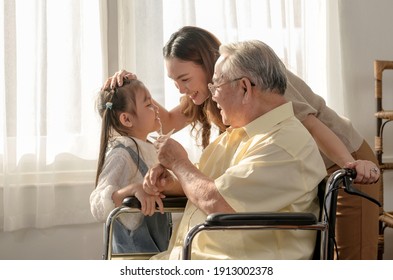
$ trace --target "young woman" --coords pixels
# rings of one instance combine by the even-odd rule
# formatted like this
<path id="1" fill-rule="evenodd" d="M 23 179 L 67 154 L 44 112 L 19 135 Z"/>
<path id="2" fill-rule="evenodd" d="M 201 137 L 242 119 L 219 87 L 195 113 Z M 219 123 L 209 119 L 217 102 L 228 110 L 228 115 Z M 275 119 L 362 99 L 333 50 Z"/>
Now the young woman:
<path id="1" fill-rule="evenodd" d="M 108 215 L 115 207 L 120 206 L 124 198 L 128 196 L 136 196 L 142 205 L 141 213 L 126 214 L 114 222 L 113 253 L 146 252 L 159 252 L 167 249 L 171 230 L 171 218 L 170 214 L 155 213 L 156 202 L 162 208 L 161 198 L 148 195 L 143 191 L 142 184 L 144 176 L 150 166 L 157 163 L 157 155 L 154 147 L 147 139 L 148 134 L 161 129 L 161 123 L 159 118 L 158 109 L 153 103 L 150 93 L 141 81 L 135 79 L 126 81 L 122 86 L 112 90 L 102 90 L 98 97 L 97 108 L 102 119 L 101 139 L 96 178 L 96 188 L 91 194 L 90 199 L 91 211 L 96 220 L 104 223 Z"/>
<path id="2" fill-rule="evenodd" d="M 212 124 L 216 125 L 221 132 L 227 129 L 222 122 L 219 111 L 211 96 L 208 86 L 213 76 L 214 65 L 218 57 L 218 49 L 221 43 L 212 33 L 198 27 L 186 26 L 173 33 L 163 49 L 163 53 L 168 76 L 172 79 L 182 95 L 180 105 L 169 111 L 158 104 L 164 133 L 174 128 L 178 131 L 190 123 L 194 129 L 199 129 L 203 147 L 208 146 Z M 353 126 L 349 120 L 339 115 L 327 106 L 323 98 L 313 92 L 304 81 L 287 70 L 288 85 L 285 95 L 286 99 L 292 102 L 295 114 L 312 135 L 318 145 L 324 159 L 329 174 L 335 170 L 342 167 L 355 168 L 357 172 L 355 182 L 360 183 L 355 187 L 377 199 L 379 190 L 378 181 L 380 174 L 375 156 L 371 148 Z M 339 196 L 336 237 L 339 251 L 340 259 L 376 259 L 378 242 L 378 221 L 379 211 L 377 206 L 358 197 L 348 195 L 340 192 Z M 122 70 L 107 80 L 104 86 L 115 87 L 122 84 L 123 78 L 133 79 L 135 75 L 126 71 Z M 214 87 L 220 90 L 220 81 Z"/>

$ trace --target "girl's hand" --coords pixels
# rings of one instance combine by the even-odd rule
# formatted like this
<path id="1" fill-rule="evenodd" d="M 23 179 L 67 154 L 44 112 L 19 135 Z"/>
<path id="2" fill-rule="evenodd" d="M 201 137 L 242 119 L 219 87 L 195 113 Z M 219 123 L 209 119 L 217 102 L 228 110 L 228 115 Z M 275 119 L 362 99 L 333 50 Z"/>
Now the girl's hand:
<path id="1" fill-rule="evenodd" d="M 380 171 L 376 164 L 371 161 L 365 160 L 355 160 L 357 161 L 347 163 L 344 167 L 347 168 L 355 169 L 357 173 L 357 176 L 354 181 L 355 183 L 366 184 L 372 184 L 378 181 L 380 176 Z"/>
<path id="2" fill-rule="evenodd" d="M 141 203 L 141 212 L 146 216 L 152 216 L 156 211 L 156 206 L 157 204 L 159 210 L 162 214 L 164 213 L 163 206 L 162 198 L 166 197 L 165 196 L 161 194 L 157 195 L 152 195 L 148 194 L 144 191 L 142 187 L 140 188 L 141 189 L 136 191 L 135 196 Z"/>
<path id="3" fill-rule="evenodd" d="M 109 88 L 111 89 L 122 86 L 123 84 L 123 80 L 126 79 L 137 79 L 137 78 L 136 74 L 129 72 L 128 72 L 125 70 L 121 70 L 117 72 L 111 77 L 109 77 L 102 87 L 101 90 L 104 90 Z"/>
<path id="4" fill-rule="evenodd" d="M 156 211 L 157 206 L 161 213 L 163 213 L 163 204 L 161 199 L 165 197 L 165 195 L 159 193 L 158 195 L 151 195 L 145 192 L 141 183 L 137 184 L 131 184 L 114 192 L 112 195 L 112 199 L 115 204 L 115 207 L 119 207 L 122 203 L 125 197 L 134 196 L 140 201 L 141 205 L 141 212 L 145 215 L 149 215 L 149 216 L 153 215 Z"/>

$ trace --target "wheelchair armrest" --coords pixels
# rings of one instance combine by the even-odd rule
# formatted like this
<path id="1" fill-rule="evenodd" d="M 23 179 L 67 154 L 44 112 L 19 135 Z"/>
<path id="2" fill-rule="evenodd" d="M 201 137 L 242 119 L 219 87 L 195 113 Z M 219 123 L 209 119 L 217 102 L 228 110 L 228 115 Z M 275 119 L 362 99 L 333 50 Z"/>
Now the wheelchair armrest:
<path id="1" fill-rule="evenodd" d="M 324 224 L 319 225 L 317 217 L 311 213 L 268 212 L 245 212 L 241 213 L 230 213 L 232 214 L 217 213 L 209 214 L 204 223 L 197 225 L 190 229 L 185 238 L 183 246 L 182 257 L 183 260 L 191 260 L 191 245 L 194 238 L 199 232 L 206 230 L 241 229 L 241 230 L 254 229 L 270 229 L 274 228 L 279 229 L 302 229 L 325 230 L 328 226 Z"/>
<path id="2" fill-rule="evenodd" d="M 184 208 L 186 205 L 187 201 L 187 197 L 166 197 L 162 199 L 164 207 L 165 208 Z M 123 200 L 122 205 L 127 207 L 140 209 L 141 207 L 140 201 L 136 198 L 136 197 L 132 196 L 131 197 L 127 197 Z"/>
<path id="3" fill-rule="evenodd" d="M 208 216 L 205 222 L 206 225 L 211 226 L 234 226 L 245 225 L 243 226 L 258 225 L 272 226 L 281 225 L 311 225 L 317 223 L 318 221 L 317 217 L 311 213 L 304 213 L 262 212 L 246 212 L 244 213 L 235 213 L 231 214 L 215 213 Z"/>

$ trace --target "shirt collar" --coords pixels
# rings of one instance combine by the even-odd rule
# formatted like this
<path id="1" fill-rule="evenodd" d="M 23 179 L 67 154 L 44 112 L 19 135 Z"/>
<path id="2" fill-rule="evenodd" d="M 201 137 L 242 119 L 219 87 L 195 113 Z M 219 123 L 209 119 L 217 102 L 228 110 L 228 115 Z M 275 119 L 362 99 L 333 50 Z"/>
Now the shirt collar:
<path id="1" fill-rule="evenodd" d="M 274 126 L 283 121 L 289 118 L 294 116 L 293 108 L 292 106 L 292 102 L 288 102 L 264 114 L 248 124 L 243 128 L 249 137 L 255 136 L 257 134 L 263 133 L 270 130 Z"/>

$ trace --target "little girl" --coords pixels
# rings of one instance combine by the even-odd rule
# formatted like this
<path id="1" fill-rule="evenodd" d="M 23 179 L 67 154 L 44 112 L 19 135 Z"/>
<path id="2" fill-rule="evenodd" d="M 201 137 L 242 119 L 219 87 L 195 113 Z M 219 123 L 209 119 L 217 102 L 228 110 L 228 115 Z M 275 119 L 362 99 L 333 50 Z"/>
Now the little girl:
<path id="1" fill-rule="evenodd" d="M 146 252 L 158 252 L 166 250 L 169 242 L 171 229 L 171 217 L 169 213 L 155 213 L 156 203 L 162 205 L 160 197 L 151 196 L 144 192 L 142 186 L 143 178 L 149 167 L 158 162 L 155 149 L 147 139 L 148 134 L 161 128 L 161 124 L 158 114 L 158 108 L 152 103 L 152 99 L 148 90 L 140 80 L 126 80 L 123 86 L 110 90 L 104 90 L 99 93 L 97 108 L 102 120 L 101 138 L 96 179 L 96 188 L 91 194 L 90 199 L 91 211 L 96 220 L 104 222 L 113 209 L 121 205 L 124 198 L 128 196 L 134 196 L 140 201 L 142 206 L 141 213 L 134 213 L 122 215 L 114 222 L 113 235 L 113 253 Z"/>

